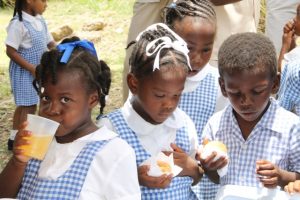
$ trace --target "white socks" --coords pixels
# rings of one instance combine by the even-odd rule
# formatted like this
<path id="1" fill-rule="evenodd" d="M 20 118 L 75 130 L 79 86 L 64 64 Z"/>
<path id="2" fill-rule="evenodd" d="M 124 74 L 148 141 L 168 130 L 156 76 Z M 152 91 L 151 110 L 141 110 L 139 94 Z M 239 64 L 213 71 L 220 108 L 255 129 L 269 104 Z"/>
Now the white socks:
<path id="1" fill-rule="evenodd" d="M 10 133 L 9 139 L 12 140 L 14 140 L 16 135 L 18 131 L 19 130 L 11 130 Z"/>

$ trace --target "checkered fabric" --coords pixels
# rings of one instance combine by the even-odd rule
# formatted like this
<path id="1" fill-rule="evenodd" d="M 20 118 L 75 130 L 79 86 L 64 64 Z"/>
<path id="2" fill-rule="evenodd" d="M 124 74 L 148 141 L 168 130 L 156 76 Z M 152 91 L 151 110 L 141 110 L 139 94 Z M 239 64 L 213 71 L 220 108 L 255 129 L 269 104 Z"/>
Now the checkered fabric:
<path id="1" fill-rule="evenodd" d="M 194 199 L 196 198 L 193 194 L 191 190 L 191 185 L 193 181 L 191 177 L 174 177 L 169 187 L 164 189 L 154 189 L 141 186 L 142 198 L 144 200 L 156 200 L 160 199 L 169 200 L 183 200 Z M 129 144 L 135 150 L 137 165 L 138 166 L 144 161 L 150 157 L 150 156 L 142 146 L 139 141 L 136 135 L 128 126 L 120 110 L 116 110 L 107 116 L 122 139 L 126 140 Z M 177 131 L 175 143 L 186 152 L 190 152 L 191 147 L 190 144 L 187 132 L 185 126 Z"/>
<path id="2" fill-rule="evenodd" d="M 236 119 L 233 114 L 232 107 L 228 106 L 225 110 L 214 115 L 209 121 L 203 132 L 209 139 L 223 141 L 226 145 L 229 152 L 229 160 L 228 171 L 226 175 L 220 179 L 220 184 L 225 185 L 229 184 L 233 185 L 237 185 L 257 187 L 261 186 L 256 173 L 256 161 L 262 159 L 270 161 L 282 169 L 290 171 L 300 172 L 300 138 L 299 117 L 279 106 L 275 100 L 271 98 L 271 103 L 268 109 L 254 128 L 248 138 L 244 140 Z"/>
<path id="3" fill-rule="evenodd" d="M 208 73 L 205 78 L 201 81 L 196 89 L 192 92 L 182 94 L 179 105 L 179 107 L 189 115 L 195 124 L 197 130 L 199 141 L 202 137 L 202 131 L 208 120 L 213 114 L 215 109 L 217 96 L 218 92 L 218 88 L 219 86 L 216 80 L 218 77 L 212 73 Z M 198 184 L 192 188 L 195 193 L 200 200 L 214 200 L 218 189 L 219 185 L 215 184 L 209 180 L 207 176 L 204 176 Z"/>
<path id="4" fill-rule="evenodd" d="M 9 67 L 9 73 L 12 91 L 14 96 L 16 106 L 27 106 L 36 105 L 39 100 L 37 93 L 34 88 L 32 83 L 33 81 L 33 77 L 29 71 L 21 67 L 13 61 L 11 59 Z M 39 65 L 42 54 L 47 50 L 47 31 L 46 33 L 47 27 L 45 21 L 42 19 L 40 19 L 44 27 L 42 31 L 35 30 L 31 23 L 23 19 L 23 24 L 28 30 L 31 37 L 32 47 L 27 49 L 23 48 L 19 48 L 17 51 L 22 57 L 30 63 L 34 65 Z M 18 20 L 17 15 L 12 20 Z"/>
<path id="5" fill-rule="evenodd" d="M 300 115 L 300 59 L 299 59 L 292 62 L 289 62 L 284 68 L 282 73 L 281 78 L 280 88 L 278 94 L 278 100 L 280 105 L 286 109 L 290 111 L 294 111 L 299 117 Z"/>
<path id="6" fill-rule="evenodd" d="M 39 178 L 37 176 L 41 161 L 33 159 L 29 161 L 28 165 L 26 169 L 21 188 L 18 195 L 17 199 L 40 200 L 46 199 L 50 199 L 71 200 L 78 199 L 84 182 L 89 169 L 91 163 L 96 153 L 106 144 L 111 140 L 104 140 L 102 141 L 97 141 L 88 143 L 81 151 L 74 161 L 70 167 L 63 175 L 59 177 L 55 180 Z M 63 151 L 62 154 L 63 157 Z"/>

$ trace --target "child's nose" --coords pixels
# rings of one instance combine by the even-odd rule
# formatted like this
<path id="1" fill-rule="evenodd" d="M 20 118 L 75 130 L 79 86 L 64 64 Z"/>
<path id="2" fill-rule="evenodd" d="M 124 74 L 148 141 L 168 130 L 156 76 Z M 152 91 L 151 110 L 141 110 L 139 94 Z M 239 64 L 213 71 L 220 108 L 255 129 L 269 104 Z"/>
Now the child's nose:
<path id="1" fill-rule="evenodd" d="M 51 103 L 48 110 L 48 114 L 51 115 L 58 115 L 61 113 L 60 109 L 61 111 L 59 103 L 53 102 L 51 102 Z"/>

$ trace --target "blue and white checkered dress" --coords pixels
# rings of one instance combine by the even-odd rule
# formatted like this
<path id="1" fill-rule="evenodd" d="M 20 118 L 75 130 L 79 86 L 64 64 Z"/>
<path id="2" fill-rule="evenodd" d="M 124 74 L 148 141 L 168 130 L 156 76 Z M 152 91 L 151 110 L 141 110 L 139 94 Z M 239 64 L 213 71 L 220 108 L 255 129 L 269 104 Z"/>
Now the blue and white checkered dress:
<path id="1" fill-rule="evenodd" d="M 157 200 L 159 199 L 164 200 L 182 200 L 195 199 L 194 195 L 191 190 L 191 185 L 193 181 L 191 177 L 174 177 L 169 187 L 164 189 L 154 189 L 141 186 L 142 198 L 144 200 Z M 135 150 L 137 165 L 138 166 L 144 161 L 150 157 L 150 154 L 143 148 L 136 135 L 128 126 L 120 110 L 117 110 L 107 115 L 108 119 L 110 120 L 119 136 L 123 139 L 128 142 L 131 147 Z M 191 148 L 188 135 L 186 131 L 186 126 L 177 131 L 176 135 L 176 139 L 175 143 L 186 152 L 190 152 Z"/>
<path id="2" fill-rule="evenodd" d="M 225 185 L 229 184 L 234 185 L 257 187 L 261 186 L 256 173 L 256 161 L 261 159 L 270 161 L 282 169 L 300 173 L 300 139 L 299 118 L 295 115 L 279 106 L 275 100 L 271 98 L 271 103 L 268 109 L 254 128 L 246 140 L 243 137 L 236 119 L 233 113 L 232 107 L 228 106 L 225 110 L 217 113 L 210 119 L 204 130 L 205 136 L 212 140 L 219 140 L 225 143 L 228 149 L 229 159 L 228 170 L 227 174 L 220 179 L 220 184 Z"/>
<path id="3" fill-rule="evenodd" d="M 187 93 L 183 93 L 180 100 L 179 107 L 188 114 L 195 124 L 197 131 L 198 135 L 198 139 L 201 140 L 202 136 L 202 132 L 204 127 L 209 119 L 213 114 L 215 110 L 218 91 L 219 86 L 217 81 L 218 77 L 217 70 L 216 73 L 208 72 L 204 78 L 200 82 L 195 90 Z M 207 176 L 204 175 L 200 182 L 195 186 L 193 186 L 193 190 L 197 196 L 201 200 L 214 200 L 218 189 L 219 185 L 215 184 L 209 180 Z"/>
<path id="4" fill-rule="evenodd" d="M 33 77 L 31 73 L 27 70 L 21 67 L 13 61 L 11 59 L 9 67 L 9 72 L 11 84 L 12 91 L 14 96 L 16 106 L 27 106 L 36 105 L 39 100 L 37 93 L 34 88 L 32 83 L 33 81 Z M 47 50 L 47 27 L 45 22 L 41 17 L 41 22 L 44 28 L 40 31 L 35 30 L 31 23 L 23 19 L 23 23 L 26 28 L 29 32 L 31 39 L 32 47 L 27 49 L 23 48 L 19 48 L 17 51 L 25 60 L 34 65 L 39 65 L 42 54 Z M 18 20 L 18 16 L 14 16 L 13 20 Z"/>
<path id="5" fill-rule="evenodd" d="M 280 88 L 278 92 L 278 100 L 280 105 L 286 109 L 295 112 L 299 117 L 300 115 L 300 59 L 298 59 L 288 63 L 284 68 L 282 73 L 281 78 Z"/>
<path id="6" fill-rule="evenodd" d="M 25 175 L 22 182 L 21 188 L 18 194 L 17 199 L 27 199 L 34 200 L 50 199 L 71 200 L 78 199 L 83 185 L 91 163 L 93 160 L 96 153 L 106 144 L 111 140 L 104 140 L 102 141 L 96 141 L 87 143 L 76 158 L 68 170 L 64 174 L 60 176 L 55 180 L 39 178 L 37 176 L 41 161 L 34 159 L 30 160 L 26 168 Z M 63 151 L 62 154 L 63 157 Z"/>

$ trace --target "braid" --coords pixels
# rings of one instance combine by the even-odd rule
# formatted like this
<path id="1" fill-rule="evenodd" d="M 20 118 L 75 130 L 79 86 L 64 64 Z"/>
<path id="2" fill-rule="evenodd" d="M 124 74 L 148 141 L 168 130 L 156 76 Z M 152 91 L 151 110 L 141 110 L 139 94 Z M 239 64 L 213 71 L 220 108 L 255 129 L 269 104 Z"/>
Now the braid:
<path id="1" fill-rule="evenodd" d="M 14 11 L 13 16 L 14 17 L 17 13 L 18 15 L 19 21 L 22 21 L 23 20 L 22 16 L 22 12 L 25 1 L 23 0 L 16 0 L 15 3 Z"/>
<path id="2" fill-rule="evenodd" d="M 213 5 L 210 1 L 211 0 L 179 0 L 175 3 L 173 3 L 164 9 L 165 22 L 168 26 L 173 27 L 174 21 L 183 19 L 186 16 L 198 17 L 204 19 L 205 19 L 213 23 L 215 23 L 216 19 L 216 14 L 214 10 Z"/>
<path id="3" fill-rule="evenodd" d="M 172 33 L 160 26 L 157 26 L 157 30 L 150 30 L 146 31 L 141 35 L 140 39 L 136 42 L 131 55 L 129 62 L 131 68 L 130 72 L 134 74 L 138 78 L 142 78 L 149 75 L 153 72 L 153 68 L 154 60 L 157 54 L 153 54 L 150 56 L 146 56 L 146 46 L 152 41 L 159 38 L 164 37 L 168 37 L 173 41 L 177 40 Z M 186 58 L 183 53 L 171 48 L 169 49 L 162 49 L 160 56 L 160 62 L 159 64 L 161 68 L 166 66 L 171 67 L 176 66 L 180 66 L 184 68 L 188 71 L 189 70 Z M 158 45 L 160 44 L 159 41 L 152 48 L 152 50 Z"/>
<path id="4" fill-rule="evenodd" d="M 57 73 L 64 71 L 76 71 L 81 74 L 87 92 L 90 93 L 94 92 L 95 90 L 98 92 L 100 105 L 100 111 L 101 115 L 105 106 L 105 96 L 108 95 L 111 83 L 111 76 L 110 69 L 106 63 L 102 60 L 98 61 L 95 56 L 90 53 L 81 47 L 75 47 L 69 59 L 68 63 L 65 64 L 60 62 L 63 53 L 55 49 L 45 52 L 42 56 L 41 63 L 37 66 L 36 71 L 36 78 L 34 81 L 34 86 L 39 94 L 41 94 L 42 87 L 51 77 L 51 83 L 55 85 L 57 82 Z M 78 37 L 74 37 L 75 41 L 78 41 Z M 64 40 L 71 43 L 72 39 L 68 40 Z"/>

